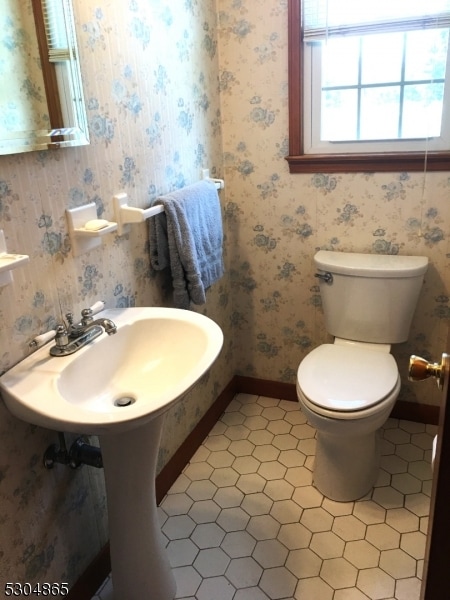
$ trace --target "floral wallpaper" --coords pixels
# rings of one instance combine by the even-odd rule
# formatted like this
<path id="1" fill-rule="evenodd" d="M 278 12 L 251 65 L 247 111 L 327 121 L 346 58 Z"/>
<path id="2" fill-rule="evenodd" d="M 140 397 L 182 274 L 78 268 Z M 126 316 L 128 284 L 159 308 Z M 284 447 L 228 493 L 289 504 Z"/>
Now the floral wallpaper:
<path id="1" fill-rule="evenodd" d="M 91 142 L 90 146 L 0 157 L 0 227 L 5 233 L 8 251 L 29 254 L 30 263 L 13 272 L 14 284 L 0 288 L 0 373 L 6 370 L 29 353 L 28 343 L 35 335 L 47 331 L 69 311 L 79 316 L 82 309 L 102 298 L 108 307 L 172 305 L 170 276 L 150 270 L 147 223 L 134 225 L 126 235 L 107 234 L 99 248 L 73 258 L 64 210 L 94 201 L 99 216 L 114 221 L 112 196 L 125 190 L 132 206 L 145 208 L 159 195 L 200 180 L 203 167 L 219 178 L 222 173 L 222 152 L 216 5 L 212 0 L 187 0 L 176 7 L 170 2 L 146 1 L 77 0 L 73 1 Z M 58 442 L 57 433 L 23 423 L 12 416 L 0 401 L 0 591 L 6 582 L 67 582 L 72 585 L 108 540 L 103 471 L 85 467 L 75 471 L 59 465 L 49 472 L 42 467 L 42 456 L 48 445 Z M 229 255 L 225 244 L 226 275 L 207 291 L 207 304 L 191 307 L 220 323 L 225 335 L 224 348 L 215 365 L 188 396 L 176 405 L 167 416 L 159 458 L 161 469 L 234 375 L 231 327 L 231 300 Z M 67 436 L 68 446 L 74 437 Z"/>
<path id="2" fill-rule="evenodd" d="M 166 0 L 73 0 L 91 141 L 91 146 L 0 157 L 0 229 L 4 230 L 9 251 L 30 254 L 30 264 L 14 271 L 14 284 L 0 288 L 0 373 L 29 353 L 28 343 L 36 334 L 49 330 L 69 309 L 76 314 L 100 298 L 110 307 L 171 305 L 170 276 L 150 270 L 147 225 L 134 225 L 126 235 L 105 234 L 102 246 L 76 258 L 72 256 L 64 209 L 94 202 L 101 217 L 113 220 L 112 195 L 125 190 L 132 206 L 147 207 L 156 196 L 199 180 L 202 167 L 225 180 L 226 188 L 220 192 L 224 218 L 226 274 L 208 291 L 206 305 L 192 307 L 218 321 L 226 336 L 223 351 L 208 375 L 167 415 L 158 465 L 164 465 L 235 373 L 293 383 L 300 359 L 311 349 L 327 339 L 312 260 L 317 248 L 387 253 L 424 254 L 431 260 L 408 343 L 393 349 L 404 379 L 402 399 L 438 404 L 439 396 L 432 381 L 413 387 L 406 382 L 405 367 L 410 351 L 436 359 L 445 348 L 448 325 L 449 196 L 450 173 L 389 173 L 290 175 L 284 158 L 287 153 L 287 0 L 206 0 L 181 0 L 175 4 Z M 61 467 L 46 472 L 41 463 L 46 446 L 57 441 L 56 433 L 21 423 L 0 403 L 0 581 L 67 581 L 72 585 L 108 539 L 103 472 L 85 467 L 75 471 Z"/>
<path id="3" fill-rule="evenodd" d="M 240 343 L 237 349 L 237 371 L 241 374 L 294 383 L 299 362 L 312 348 L 331 339 L 325 331 L 318 286 L 314 277 L 313 255 L 319 249 L 390 254 L 426 255 L 430 262 L 408 342 L 393 348 L 403 380 L 401 399 L 432 404 L 439 404 L 439 394 L 431 382 L 411 384 L 407 381 L 407 365 L 411 352 L 437 361 L 446 347 L 449 314 L 449 281 L 450 171 L 437 173 L 290 174 L 284 158 L 288 152 L 287 0 L 262 0 L 256 9 L 250 0 L 220 0 L 219 5 L 220 90 L 223 122 L 224 177 L 227 183 L 226 214 L 229 226 L 229 248 L 231 253 L 232 321 Z"/>

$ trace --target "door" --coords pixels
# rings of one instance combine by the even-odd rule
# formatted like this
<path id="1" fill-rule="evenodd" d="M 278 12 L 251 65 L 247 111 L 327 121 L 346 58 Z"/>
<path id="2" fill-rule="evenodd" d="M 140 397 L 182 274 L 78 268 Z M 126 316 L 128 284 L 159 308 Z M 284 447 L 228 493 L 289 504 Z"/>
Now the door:
<path id="1" fill-rule="evenodd" d="M 449 354 L 442 356 L 441 371 L 442 392 L 439 416 L 438 435 L 431 498 L 430 513 L 421 593 L 420 600 L 448 600 L 450 596 L 449 583 L 450 561 L 450 402 L 449 398 L 450 392 L 449 380 L 450 366 L 450 333 L 446 344 Z"/>

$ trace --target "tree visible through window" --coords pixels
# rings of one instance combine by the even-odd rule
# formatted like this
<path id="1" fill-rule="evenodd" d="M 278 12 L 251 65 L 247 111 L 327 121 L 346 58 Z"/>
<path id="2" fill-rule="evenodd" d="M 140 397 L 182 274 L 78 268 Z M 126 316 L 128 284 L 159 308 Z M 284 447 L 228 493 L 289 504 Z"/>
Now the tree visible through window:
<path id="1" fill-rule="evenodd" d="M 358 0 L 289 0 L 289 66 L 290 154 L 287 158 L 292 172 L 394 170 L 423 170 L 426 157 L 428 170 L 450 170 L 450 67 L 449 62 L 450 0 L 380 0 L 365 2 Z"/>

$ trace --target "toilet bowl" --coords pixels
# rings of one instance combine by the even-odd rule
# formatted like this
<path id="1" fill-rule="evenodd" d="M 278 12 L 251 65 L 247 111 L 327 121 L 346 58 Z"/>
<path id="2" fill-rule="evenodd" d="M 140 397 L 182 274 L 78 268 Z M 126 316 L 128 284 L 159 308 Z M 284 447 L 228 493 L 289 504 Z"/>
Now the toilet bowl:
<path id="1" fill-rule="evenodd" d="M 297 375 L 297 394 L 302 410 L 310 423 L 317 431 L 316 453 L 314 466 L 313 483 L 324 496 L 337 501 L 351 501 L 363 497 L 370 491 L 377 479 L 380 459 L 379 430 L 388 418 L 400 391 L 400 379 L 396 363 L 386 346 L 351 343 L 347 346 L 344 340 L 336 340 L 336 344 L 325 344 L 312 351 L 300 364 Z"/>
<path id="2" fill-rule="evenodd" d="M 353 501 L 365 496 L 376 482 L 380 458 L 379 431 L 388 418 L 400 391 L 400 378 L 397 365 L 390 351 L 392 344 L 406 341 L 429 260 L 421 256 L 375 255 L 328 251 L 320 251 L 314 256 L 327 332 L 334 337 L 334 343 L 323 344 L 310 352 L 300 363 L 297 373 L 297 394 L 300 405 L 308 420 L 316 429 L 316 454 L 313 469 L 313 484 L 324 496 L 337 501 Z"/>

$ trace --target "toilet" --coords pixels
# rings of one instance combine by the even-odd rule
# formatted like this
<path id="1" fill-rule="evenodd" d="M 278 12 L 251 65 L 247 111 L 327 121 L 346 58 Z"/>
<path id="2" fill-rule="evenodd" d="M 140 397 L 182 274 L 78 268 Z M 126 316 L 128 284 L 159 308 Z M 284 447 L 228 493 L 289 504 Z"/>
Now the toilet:
<path id="1" fill-rule="evenodd" d="M 388 418 L 400 391 L 400 377 L 395 359 L 390 352 L 391 344 L 406 342 L 428 263 L 428 258 L 419 256 L 377 255 L 320 250 L 314 257 L 327 330 L 334 338 L 334 342 L 321 345 L 310 352 L 300 363 L 297 374 L 297 394 L 302 410 L 310 423 L 317 430 L 316 453 L 313 471 L 313 484 L 324 496 L 337 501 L 352 501 L 363 497 L 370 491 L 377 479 L 380 458 L 379 431 Z"/>

